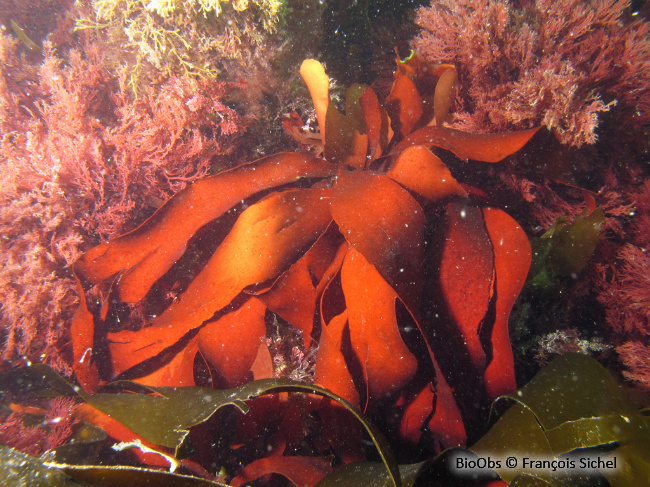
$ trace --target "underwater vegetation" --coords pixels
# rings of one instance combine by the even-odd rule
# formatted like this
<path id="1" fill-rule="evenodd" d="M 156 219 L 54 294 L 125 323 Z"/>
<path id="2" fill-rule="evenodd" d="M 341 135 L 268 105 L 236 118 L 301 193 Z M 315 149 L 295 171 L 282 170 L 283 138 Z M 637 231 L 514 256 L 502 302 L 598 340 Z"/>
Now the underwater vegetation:
<path id="1" fill-rule="evenodd" d="M 237 85 L 214 80 L 196 80 L 189 78 L 173 78 L 135 99 L 127 87 L 126 72 L 110 72 L 106 67 L 104 51 L 90 42 L 84 53 L 77 49 L 56 51 L 53 45 L 46 42 L 40 59 L 30 62 L 21 55 L 21 43 L 4 31 L 0 40 L 0 115 L 2 162 L 0 177 L 0 226 L 5 237 L 0 243 L 2 259 L 0 279 L 8 284 L 1 289 L 3 334 L 2 357 L 5 362 L 32 360 L 50 364 L 58 370 L 72 373 L 65 352 L 70 319 L 77 300 L 71 274 L 66 270 L 78 256 L 84 242 L 123 233 L 140 212 L 149 207 L 156 207 L 190 182 L 205 175 L 216 157 L 229 151 L 237 134 L 247 125 L 239 114 L 221 102 L 222 97 Z"/>
<path id="2" fill-rule="evenodd" d="M 283 479 L 300 486 L 362 486 L 459 485 L 504 486 L 509 484 L 526 486 L 605 485 L 620 487 L 642 484 L 650 472 L 647 461 L 648 419 L 629 392 L 620 386 L 597 361 L 580 354 L 567 354 L 555 359 L 526 385 L 514 393 L 500 398 L 495 406 L 510 405 L 484 436 L 469 449 L 451 449 L 417 463 L 397 463 L 394 451 L 380 430 L 360 411 L 347 401 L 318 386 L 282 379 L 257 380 L 236 388 L 223 390 L 198 387 L 143 387 L 124 381 L 110 392 L 88 395 L 40 364 L 0 374 L 0 388 L 4 397 L 19 401 L 27 397 L 50 396 L 52 404 L 69 405 L 76 401 L 74 433 L 69 443 L 52 449 L 40 458 L 21 452 L 19 435 L 4 436 L 8 446 L 0 446 L 0 479 L 10 486 L 38 481 L 47 485 L 195 485 L 200 486 L 287 485 L 276 481 Z M 227 469 L 222 466 L 216 478 L 186 455 L 197 446 L 195 432 L 229 410 L 241 417 L 255 415 L 253 406 L 270 394 L 288 394 L 294 399 L 306 398 L 305 393 L 332 401 L 353 417 L 378 455 L 378 460 L 357 462 L 333 467 L 328 458 L 272 455 L 238 469 L 240 473 L 226 484 Z M 595 468 L 567 477 L 564 468 L 541 470 L 533 466 L 516 469 L 505 467 L 505 455 L 520 457 L 555 458 L 566 465 L 568 459 L 578 464 L 582 458 L 615 458 L 619 469 Z M 113 450 L 131 452 L 144 463 L 166 469 L 97 464 L 99 449 L 107 436 L 102 430 L 84 422 L 93 410 L 95 419 L 103 417 L 102 426 L 114 434 L 120 430 L 136 440 L 115 444 Z M 12 404 L 39 429 L 50 432 L 52 436 L 71 425 L 63 421 L 40 421 L 50 415 L 46 410 Z M 459 457 L 474 461 L 478 455 L 494 459 L 495 466 L 475 471 L 471 478 L 463 477 L 453 466 Z M 228 435 L 228 428 L 216 433 L 221 438 Z M 218 439 L 210 448 L 218 448 Z"/>
<path id="3" fill-rule="evenodd" d="M 441 0 L 419 9 L 417 22 L 423 29 L 412 45 L 422 57 L 433 62 L 449 62 L 457 65 L 459 76 L 456 120 L 455 127 L 471 131 L 495 131 L 543 125 L 551 130 L 564 145 L 577 146 L 596 143 L 598 122 L 606 111 L 614 110 L 623 124 L 629 140 L 650 122 L 650 45 L 647 22 L 641 19 L 624 23 L 631 2 L 624 0 L 603 0 L 595 1 L 569 0 L 480 1 L 468 0 Z"/>
<path id="4" fill-rule="evenodd" d="M 650 50 L 647 3 L 603 0 L 460 2 L 414 0 L 397 5 L 383 0 L 351 2 L 307 0 L 38 1 L 35 19 L 20 1 L 8 0 L 0 15 L 0 285 L 0 417 L 0 480 L 19 471 L 16 483 L 43 474 L 51 485 L 145 482 L 150 485 L 351 485 L 467 485 L 449 466 L 452 456 L 495 452 L 548 455 L 585 450 L 618 454 L 625 467 L 620 477 L 592 471 L 584 485 L 636 485 L 648 476 L 647 413 L 614 382 L 626 382 L 642 394 L 650 390 L 650 188 L 648 170 Z M 530 471 L 518 475 L 500 468 L 477 480 L 477 485 L 565 485 L 565 477 Z"/>
<path id="5" fill-rule="evenodd" d="M 466 1 L 454 2 L 441 0 L 419 9 L 416 21 L 423 31 L 411 42 L 415 51 L 430 62 L 452 62 L 458 69 L 457 91 L 449 126 L 478 133 L 545 125 L 558 141 L 547 139 L 529 151 L 535 158 L 521 159 L 494 180 L 494 193 L 511 191 L 512 197 L 502 201 L 509 206 L 531 237 L 539 238 L 565 220 L 569 224 L 599 206 L 604 216 L 592 256 L 588 252 L 578 259 L 587 261 L 580 271 L 566 273 L 543 291 L 524 289 L 522 308 L 515 310 L 517 333 L 530 336 L 532 350 L 544 343 L 553 343 L 554 353 L 583 348 L 580 342 L 591 342 L 596 351 L 604 339 L 617 352 L 603 355 L 626 364 L 625 376 L 641 387 L 648 383 L 646 367 L 630 353 L 633 349 L 647 358 L 650 328 L 647 248 L 649 236 L 647 194 L 647 166 L 649 150 L 650 51 L 647 2 L 607 1 Z M 552 267 L 538 267 L 538 258 L 534 276 L 554 274 Z"/>
<path id="6" fill-rule="evenodd" d="M 473 190 L 462 186 L 427 146 L 444 147 L 462 158 L 496 162 L 521 148 L 538 129 L 491 135 L 475 135 L 426 123 L 446 118 L 454 68 L 428 66 L 416 57 L 398 62 L 393 88 L 382 108 L 372 88 L 356 84 L 347 91 L 345 115 L 332 105 L 328 92 L 329 79 L 318 61 L 305 60 L 300 71 L 311 92 L 319 123 L 322 158 L 299 153 L 279 153 L 211 176 L 180 192 L 136 230 L 86 252 L 73 266 L 83 288 L 98 288 L 97 299 L 83 299 L 72 325 L 75 376 L 87 391 L 94 392 L 102 381 L 128 377 L 150 386 L 193 386 L 202 382 L 197 376 L 197 362 L 204 362 L 212 385 L 234 387 L 250 380 L 277 376 L 272 359 L 276 351 L 265 342 L 269 318 L 285 329 L 300 331 L 296 346 L 315 361 L 313 381 L 368 412 L 402 411 L 388 417 L 397 439 L 416 445 L 424 433 L 435 449 L 466 444 L 465 423 L 498 396 L 515 390 L 513 362 L 507 327 L 508 315 L 528 272 L 531 254 L 528 240 L 518 224 L 505 213 L 470 197 Z M 193 240 L 213 249 L 201 258 L 193 253 Z M 147 320 L 143 324 L 128 319 L 135 309 Z"/>
<path id="7" fill-rule="evenodd" d="M 118 57 L 112 60 L 117 65 L 127 63 L 128 85 L 136 93 L 156 76 L 162 79 L 176 75 L 196 77 L 200 79 L 213 79 L 227 66 L 221 65 L 224 61 L 237 59 L 241 63 L 251 63 L 260 50 L 265 49 L 266 32 L 273 32 L 278 21 L 278 15 L 281 4 L 278 0 L 263 0 L 252 2 L 245 0 L 222 2 L 218 0 L 188 0 L 184 1 L 158 0 L 151 1 L 135 0 L 105 1 L 94 0 L 76 22 L 76 30 L 90 30 L 104 42 L 121 47 L 112 52 Z"/>

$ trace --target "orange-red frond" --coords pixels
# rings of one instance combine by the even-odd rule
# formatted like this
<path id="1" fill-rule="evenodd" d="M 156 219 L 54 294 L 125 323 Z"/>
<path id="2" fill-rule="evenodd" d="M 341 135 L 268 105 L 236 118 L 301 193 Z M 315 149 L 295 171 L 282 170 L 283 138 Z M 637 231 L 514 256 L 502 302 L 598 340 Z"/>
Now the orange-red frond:
<path id="1" fill-rule="evenodd" d="M 406 190 L 386 176 L 365 171 L 343 171 L 339 172 L 332 194 L 332 215 L 345 239 L 371 263 L 393 288 L 412 313 L 416 314 L 421 295 L 422 283 L 422 268 L 424 256 L 424 214 L 422 208 Z"/>
<path id="2" fill-rule="evenodd" d="M 347 306 L 351 345 L 363 371 L 371 398 L 379 398 L 399 390 L 414 376 L 417 369 L 417 361 L 402 339 L 399 328 L 395 309 L 397 294 L 371 264 L 355 248 L 349 248 L 341 269 L 341 283 Z"/>
<path id="3" fill-rule="evenodd" d="M 402 152 L 386 175 L 408 188 L 432 201 L 441 201 L 453 196 L 467 197 L 467 194 L 460 184 L 453 177 L 445 164 L 425 146 L 412 146 Z"/>
<path id="4" fill-rule="evenodd" d="M 264 189 L 293 182 L 298 178 L 331 176 L 333 168 L 323 160 L 296 153 L 279 153 L 206 178 L 180 192 L 137 229 L 108 243 L 104 243 L 88 251 L 76 262 L 74 267 L 79 276 L 92 283 L 99 283 L 118 273 L 123 273 L 118 283 L 121 300 L 125 302 L 137 302 L 145 296 L 155 281 L 165 274 L 184 252 L 188 241 L 203 225 L 217 218 L 244 199 Z"/>
<path id="5" fill-rule="evenodd" d="M 437 126 L 427 126 L 412 132 L 390 152 L 394 155 L 398 154 L 407 148 L 414 145 L 436 146 L 451 151 L 460 158 L 488 162 L 498 162 L 522 148 L 540 128 L 492 134 L 474 134 Z"/>

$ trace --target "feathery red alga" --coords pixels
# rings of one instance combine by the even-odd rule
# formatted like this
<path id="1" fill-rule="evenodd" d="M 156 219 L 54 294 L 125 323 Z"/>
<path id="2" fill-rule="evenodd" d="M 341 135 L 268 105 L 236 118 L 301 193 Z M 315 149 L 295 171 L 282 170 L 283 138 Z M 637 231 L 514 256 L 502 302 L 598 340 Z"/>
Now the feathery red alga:
<path id="1" fill-rule="evenodd" d="M 561 142 L 574 146 L 595 143 L 600 116 L 607 110 L 615 110 L 624 122 L 627 132 L 637 133 L 650 122 L 650 45 L 648 23 L 641 20 L 630 21 L 626 13 L 630 2 L 626 0 L 526 0 L 517 2 L 509 0 L 438 0 L 418 11 L 417 23 L 424 29 L 412 43 L 419 55 L 432 62 L 451 62 L 457 66 L 459 73 L 456 120 L 454 126 L 465 130 L 485 132 L 529 127 L 541 124 L 554 131 Z"/>

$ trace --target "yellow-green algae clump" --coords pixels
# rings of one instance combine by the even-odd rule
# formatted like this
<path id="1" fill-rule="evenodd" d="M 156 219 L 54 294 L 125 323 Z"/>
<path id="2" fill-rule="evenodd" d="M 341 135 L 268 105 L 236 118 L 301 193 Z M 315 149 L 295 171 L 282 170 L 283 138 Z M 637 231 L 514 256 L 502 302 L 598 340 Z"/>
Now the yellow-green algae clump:
<path id="1" fill-rule="evenodd" d="M 112 49 L 114 66 L 125 71 L 126 82 L 136 95 L 146 83 L 158 82 L 175 75 L 209 79 L 228 69 L 228 63 L 250 64 L 264 47 L 265 39 L 275 31 L 282 0 L 95 0 L 76 23 L 76 30 L 84 30 L 99 37 L 103 43 L 118 45 L 121 49 Z"/>

